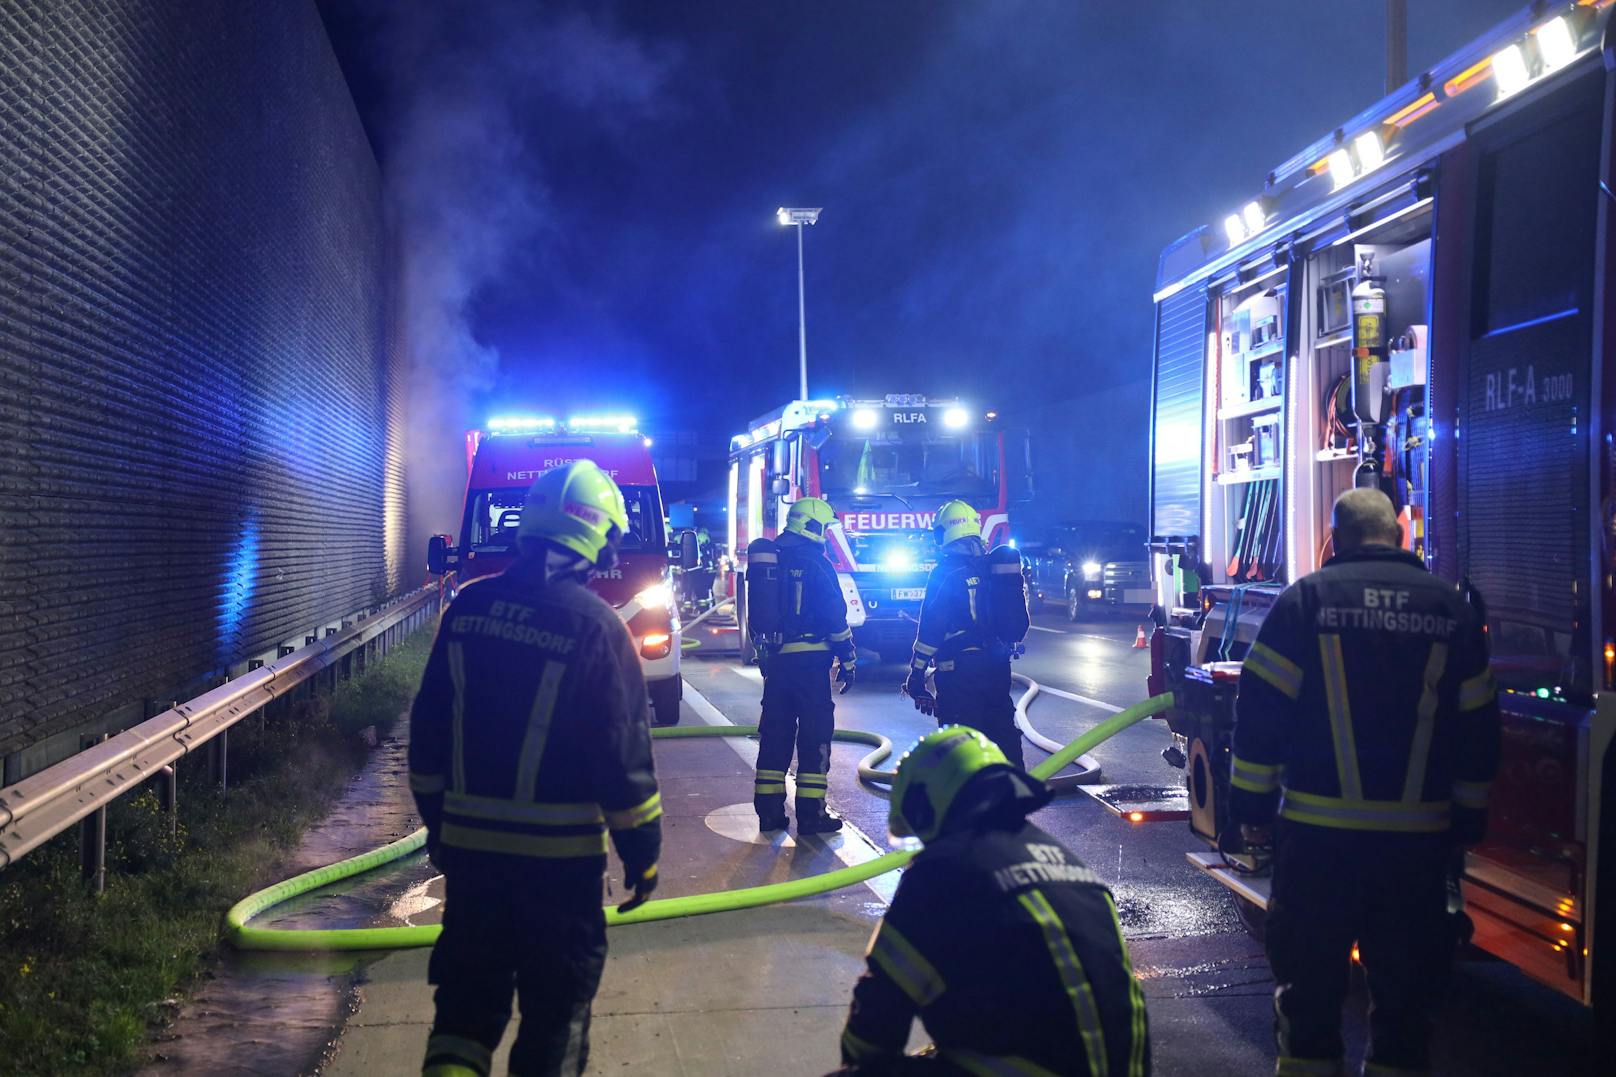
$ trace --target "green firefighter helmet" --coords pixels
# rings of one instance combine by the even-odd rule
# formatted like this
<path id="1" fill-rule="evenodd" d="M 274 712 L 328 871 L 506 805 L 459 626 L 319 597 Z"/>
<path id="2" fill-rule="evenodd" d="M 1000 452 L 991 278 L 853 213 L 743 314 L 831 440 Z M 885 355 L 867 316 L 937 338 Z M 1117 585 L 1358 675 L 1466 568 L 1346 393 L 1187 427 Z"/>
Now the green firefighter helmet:
<path id="1" fill-rule="evenodd" d="M 889 827 L 894 838 L 916 838 L 927 843 L 936 837 L 962 789 L 971 778 L 991 767 L 1012 767 L 1002 750 L 977 729 L 951 724 L 923 737 L 900 759 L 891 789 Z"/>
<path id="2" fill-rule="evenodd" d="M 980 518 L 976 510 L 965 501 L 956 499 L 948 502 L 940 507 L 934 520 L 934 529 L 938 546 L 942 547 L 958 539 L 970 537 L 980 537 L 982 532 Z"/>
<path id="3" fill-rule="evenodd" d="M 793 502 L 788 511 L 785 526 L 785 532 L 796 534 L 816 542 L 824 543 L 826 528 L 835 522 L 835 513 L 828 501 L 815 497 L 806 497 Z"/>
<path id="4" fill-rule="evenodd" d="M 576 553 L 596 565 L 609 558 L 609 547 L 629 529 L 624 498 L 617 484 L 593 461 L 579 460 L 545 471 L 535 480 L 527 493 L 518 529 L 518 537 L 544 540 Z"/>

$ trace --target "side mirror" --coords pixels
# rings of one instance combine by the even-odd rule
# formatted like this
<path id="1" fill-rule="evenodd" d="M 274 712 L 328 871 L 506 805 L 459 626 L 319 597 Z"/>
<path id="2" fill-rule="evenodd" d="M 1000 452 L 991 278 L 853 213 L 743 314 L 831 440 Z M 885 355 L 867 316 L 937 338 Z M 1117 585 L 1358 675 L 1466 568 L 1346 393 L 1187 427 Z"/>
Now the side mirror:
<path id="1" fill-rule="evenodd" d="M 443 576 L 457 559 L 457 552 L 450 544 L 451 536 L 441 534 L 430 536 L 427 554 L 427 565 L 429 573 Z"/>
<path id="2" fill-rule="evenodd" d="M 790 444 L 783 438 L 774 442 L 771 448 L 771 471 L 777 476 L 782 476 L 788 473 L 790 469 Z"/>
<path id="3" fill-rule="evenodd" d="M 669 545 L 667 551 L 668 559 L 671 564 L 683 571 L 690 571 L 699 567 L 700 563 L 699 541 L 695 532 L 687 530 L 679 533 Z"/>
<path id="4" fill-rule="evenodd" d="M 777 496 L 783 497 L 788 495 L 791 491 L 791 487 L 789 479 L 782 475 L 773 478 L 770 488 L 772 493 Z"/>

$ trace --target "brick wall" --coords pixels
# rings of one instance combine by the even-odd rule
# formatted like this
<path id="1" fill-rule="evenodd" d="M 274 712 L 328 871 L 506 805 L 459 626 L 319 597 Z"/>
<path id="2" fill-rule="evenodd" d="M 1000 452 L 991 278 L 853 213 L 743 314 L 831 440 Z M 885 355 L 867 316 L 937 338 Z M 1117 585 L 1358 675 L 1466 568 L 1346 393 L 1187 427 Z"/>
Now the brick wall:
<path id="1" fill-rule="evenodd" d="M 397 381 L 388 341 L 387 270 L 378 168 L 312 0 L 0 0 L 0 756 L 177 694 L 344 613 L 369 605 L 405 587 L 404 502 Z"/>

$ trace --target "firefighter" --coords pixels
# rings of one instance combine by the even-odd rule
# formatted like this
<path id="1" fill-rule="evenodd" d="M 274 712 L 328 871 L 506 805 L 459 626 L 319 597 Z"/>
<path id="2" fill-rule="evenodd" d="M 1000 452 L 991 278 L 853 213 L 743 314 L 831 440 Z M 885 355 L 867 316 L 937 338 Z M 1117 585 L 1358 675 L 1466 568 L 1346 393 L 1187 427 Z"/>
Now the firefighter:
<path id="1" fill-rule="evenodd" d="M 925 845 L 902 876 L 892 903 L 868 944 L 867 970 L 856 985 L 841 1044 L 845 1073 L 874 1075 L 918 1071 L 941 1074 L 1096 1075 L 1147 1077 L 1151 1066 L 1144 996 L 1133 972 L 1112 896 L 1100 879 L 1069 850 L 1025 818 L 1052 798 L 1046 786 L 1009 762 L 996 745 L 976 729 L 950 725 L 925 736 L 900 761 L 892 788 L 889 820 L 894 839 L 917 839 Z M 916 1014 L 935 1043 L 925 1057 L 902 1055 Z"/>
<path id="2" fill-rule="evenodd" d="M 607 950 L 601 892 L 609 829 L 636 905 L 656 887 L 662 812 L 652 759 L 645 688 L 633 640 L 613 609 L 584 586 L 591 572 L 610 570 L 628 522 L 621 491 L 593 462 L 579 461 L 544 472 L 527 493 L 518 531 L 520 558 L 505 573 L 467 584 L 445 613 L 411 714 L 410 785 L 428 832 L 428 850 L 446 878 L 443 928 L 428 965 L 437 1004 L 423 1074 L 486 1074 L 518 993 L 522 1020 L 509 1060 L 512 1074 L 579 1074 L 587 1064 L 590 1011 Z"/>
<path id="3" fill-rule="evenodd" d="M 786 828 L 786 776 L 795 743 L 797 764 L 795 811 L 800 835 L 840 831 L 843 821 L 825 807 L 835 710 L 830 688 L 832 659 L 839 664 L 837 679 L 844 694 L 856 678 L 856 653 L 846 619 L 846 605 L 834 571 L 824 552 L 825 531 L 836 520 L 831 506 L 823 499 L 808 497 L 792 503 L 778 545 L 781 630 L 777 642 L 759 649 L 764 682 L 754 803 L 763 832 Z"/>
<path id="4" fill-rule="evenodd" d="M 1457 940 L 1447 901 L 1450 870 L 1459 849 L 1484 837 L 1489 787 L 1499 756 L 1498 711 L 1481 621 L 1454 586 L 1429 574 L 1417 557 L 1401 549 L 1401 532 L 1390 499 L 1375 489 L 1353 489 L 1336 500 L 1331 517 L 1335 556 L 1279 596 L 1243 663 L 1233 744 L 1231 812 L 1249 846 L 1273 848 L 1273 881 L 1265 941 L 1276 981 L 1277 1074 L 1342 1073 L 1344 1048 L 1340 1025 L 1353 945 L 1357 942 L 1372 1001 L 1366 1074 L 1420 1073 L 1428 1070 L 1428 1014 L 1448 970 Z"/>
<path id="5" fill-rule="evenodd" d="M 945 503 L 935 517 L 934 535 L 939 552 L 939 560 L 928 580 L 907 680 L 903 690 L 923 713 L 935 715 L 940 725 L 965 724 L 980 729 L 995 742 L 1014 766 L 1023 766 L 1022 737 L 1015 723 L 1015 709 L 1011 699 L 1011 659 L 1014 647 L 1026 636 L 1029 620 L 1020 557 L 1011 549 L 1009 560 L 990 559 L 981 535 L 980 519 L 975 509 L 962 500 Z M 927 685 L 927 668 L 935 662 L 935 698 Z"/>

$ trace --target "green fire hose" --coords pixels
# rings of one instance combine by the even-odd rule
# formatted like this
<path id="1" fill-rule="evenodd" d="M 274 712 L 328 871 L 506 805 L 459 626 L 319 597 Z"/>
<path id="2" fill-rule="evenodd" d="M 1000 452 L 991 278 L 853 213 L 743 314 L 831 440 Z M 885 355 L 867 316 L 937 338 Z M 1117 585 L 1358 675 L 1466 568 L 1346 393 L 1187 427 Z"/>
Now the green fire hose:
<path id="1" fill-rule="evenodd" d="M 402 858 L 425 846 L 425 828 L 380 848 L 297 876 L 257 892 L 236 903 L 226 914 L 227 937 L 238 950 L 291 952 L 383 950 L 433 945 L 441 929 L 439 924 L 345 929 L 282 929 L 251 927 L 249 920 L 287 901 Z M 606 909 L 607 925 L 618 926 L 755 907 L 817 895 L 851 886 L 904 866 L 914 855 L 913 851 L 895 851 L 867 862 L 800 879 L 733 890 L 651 900 L 624 915 L 611 906 Z M 1031 769 L 1035 777 L 1046 778 L 1125 728 L 1172 705 L 1171 694 L 1154 696 L 1107 719 Z M 693 726 L 654 728 L 653 737 L 663 739 L 757 735 L 756 726 Z M 884 775 L 873 767 L 892 752 L 888 738 L 861 731 L 837 730 L 835 739 L 876 746 L 860 763 L 860 774 Z"/>

